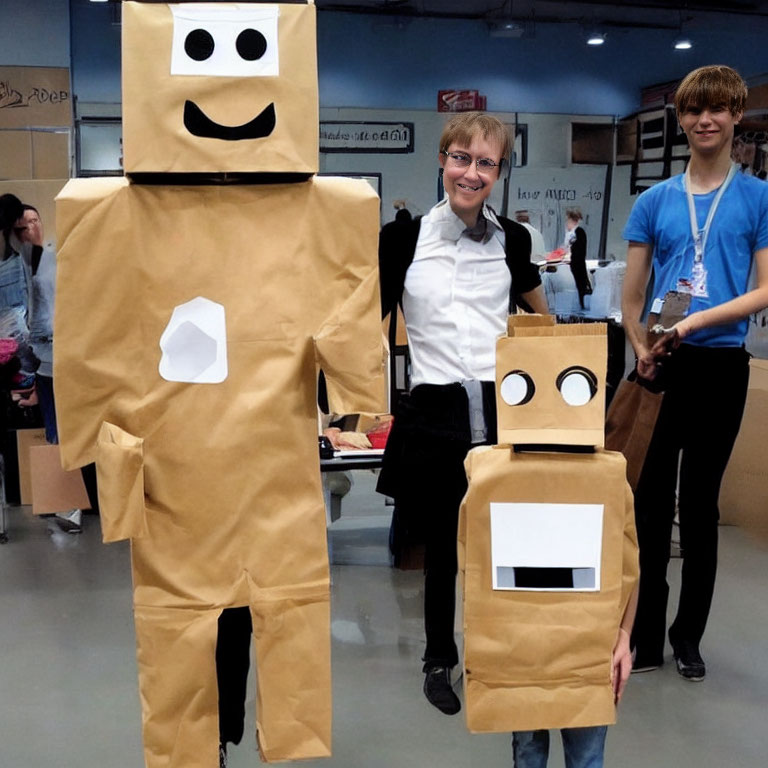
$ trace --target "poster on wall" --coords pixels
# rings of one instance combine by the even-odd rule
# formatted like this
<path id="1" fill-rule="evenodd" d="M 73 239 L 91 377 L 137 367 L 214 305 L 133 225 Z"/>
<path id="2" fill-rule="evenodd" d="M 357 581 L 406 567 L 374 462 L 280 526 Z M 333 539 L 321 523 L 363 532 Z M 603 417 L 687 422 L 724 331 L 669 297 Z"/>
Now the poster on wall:
<path id="1" fill-rule="evenodd" d="M 411 153 L 414 149 L 414 124 L 410 122 L 367 122 L 345 121 L 320 121 L 320 152 L 331 153 L 335 152 L 352 153 Z"/>
<path id="2" fill-rule="evenodd" d="M 606 165 L 580 165 L 561 168 L 534 168 L 528 167 L 515 169 L 510 176 L 508 209 L 510 217 L 514 218 L 516 210 L 526 210 L 531 224 L 542 233 L 547 251 L 551 251 L 563 243 L 565 236 L 566 211 L 571 208 L 578 208 L 583 218 L 580 224 L 587 234 L 587 259 L 598 259 L 598 255 L 606 189 Z"/>
<path id="3" fill-rule="evenodd" d="M 8 66 L 0 66 L 0 128 L 57 127 L 68 127 L 72 125 L 72 102 L 69 69 L 63 68 Z"/>

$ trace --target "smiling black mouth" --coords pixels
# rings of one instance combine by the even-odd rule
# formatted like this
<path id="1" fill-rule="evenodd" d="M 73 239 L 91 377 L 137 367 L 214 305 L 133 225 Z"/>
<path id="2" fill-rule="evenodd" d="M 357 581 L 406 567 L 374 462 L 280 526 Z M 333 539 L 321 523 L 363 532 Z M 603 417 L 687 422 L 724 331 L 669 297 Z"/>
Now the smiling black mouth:
<path id="1" fill-rule="evenodd" d="M 274 103 L 269 104 L 259 115 L 250 121 L 239 126 L 227 126 L 217 123 L 206 116 L 203 112 L 193 101 L 185 100 L 183 121 L 185 127 L 192 135 L 203 138 L 210 138 L 234 141 L 263 138 L 270 135 L 274 129 L 276 121 Z"/>

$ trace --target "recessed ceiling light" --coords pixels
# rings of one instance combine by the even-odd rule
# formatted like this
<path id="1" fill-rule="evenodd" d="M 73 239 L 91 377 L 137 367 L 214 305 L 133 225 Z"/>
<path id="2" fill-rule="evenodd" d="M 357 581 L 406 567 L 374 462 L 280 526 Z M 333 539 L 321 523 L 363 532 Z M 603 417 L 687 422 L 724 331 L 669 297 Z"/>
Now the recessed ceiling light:
<path id="1" fill-rule="evenodd" d="M 587 38 L 587 45 L 598 46 L 604 44 L 606 38 L 604 34 L 600 33 L 591 33 Z"/>
<path id="2" fill-rule="evenodd" d="M 678 38 L 674 43 L 674 48 L 677 50 L 687 50 L 692 48 L 692 43 L 690 39 L 686 38 Z"/>

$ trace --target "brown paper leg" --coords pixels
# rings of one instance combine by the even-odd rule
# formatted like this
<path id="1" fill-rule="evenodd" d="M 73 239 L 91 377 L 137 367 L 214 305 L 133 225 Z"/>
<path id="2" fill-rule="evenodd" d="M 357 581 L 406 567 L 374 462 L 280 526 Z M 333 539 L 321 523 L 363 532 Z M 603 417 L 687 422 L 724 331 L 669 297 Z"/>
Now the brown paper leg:
<path id="1" fill-rule="evenodd" d="M 331 723 L 330 606 L 328 589 L 327 585 L 313 588 L 304 596 L 273 600 L 255 599 L 252 611 L 257 668 L 257 737 L 262 758 L 267 761 L 290 760 L 324 757 L 331 755 Z"/>
<path id="2" fill-rule="evenodd" d="M 140 693 L 142 702 L 144 753 L 147 768 L 209 768 L 218 764 L 218 695 L 215 662 L 215 652 L 220 608 L 205 610 L 177 609 L 137 606 L 135 612 Z"/>

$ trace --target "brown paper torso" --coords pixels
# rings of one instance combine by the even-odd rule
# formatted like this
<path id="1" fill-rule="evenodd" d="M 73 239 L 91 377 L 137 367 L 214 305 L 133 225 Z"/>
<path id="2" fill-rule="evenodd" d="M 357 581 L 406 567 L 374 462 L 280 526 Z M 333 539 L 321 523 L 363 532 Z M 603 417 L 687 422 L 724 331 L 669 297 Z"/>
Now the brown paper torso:
<path id="1" fill-rule="evenodd" d="M 329 574 L 317 438 L 317 370 L 325 371 L 330 405 L 337 413 L 386 410 L 376 250 L 379 201 L 364 181 L 315 177 L 309 181 L 285 185 L 183 186 L 133 185 L 122 179 L 74 180 L 58 197 L 58 275 L 55 332 L 54 376 L 63 462 L 69 469 L 97 459 L 104 540 L 131 538 L 137 639 L 147 765 L 190 768 L 212 764 L 217 742 L 217 688 L 214 655 L 218 617 L 224 607 L 249 606 L 252 612 L 258 671 L 257 728 L 261 753 L 267 761 L 330 755 L 330 675 Z M 168 380 L 160 375 L 161 340 L 176 308 L 200 297 L 224 308 L 227 374 L 218 384 Z M 203 334 L 197 347 L 211 343 Z"/>
<path id="2" fill-rule="evenodd" d="M 593 454 L 514 453 L 507 445 L 472 450 L 465 461 L 470 487 L 460 510 L 459 555 L 464 581 L 465 693 L 468 728 L 476 733 L 593 726 L 615 722 L 615 708 L 610 678 L 611 656 L 620 623 L 637 573 L 636 543 L 631 495 L 625 479 L 625 461 L 620 454 L 597 449 Z M 494 502 L 603 504 L 601 579 L 599 592 L 549 592 L 493 590 L 491 569 L 490 504 Z"/>

